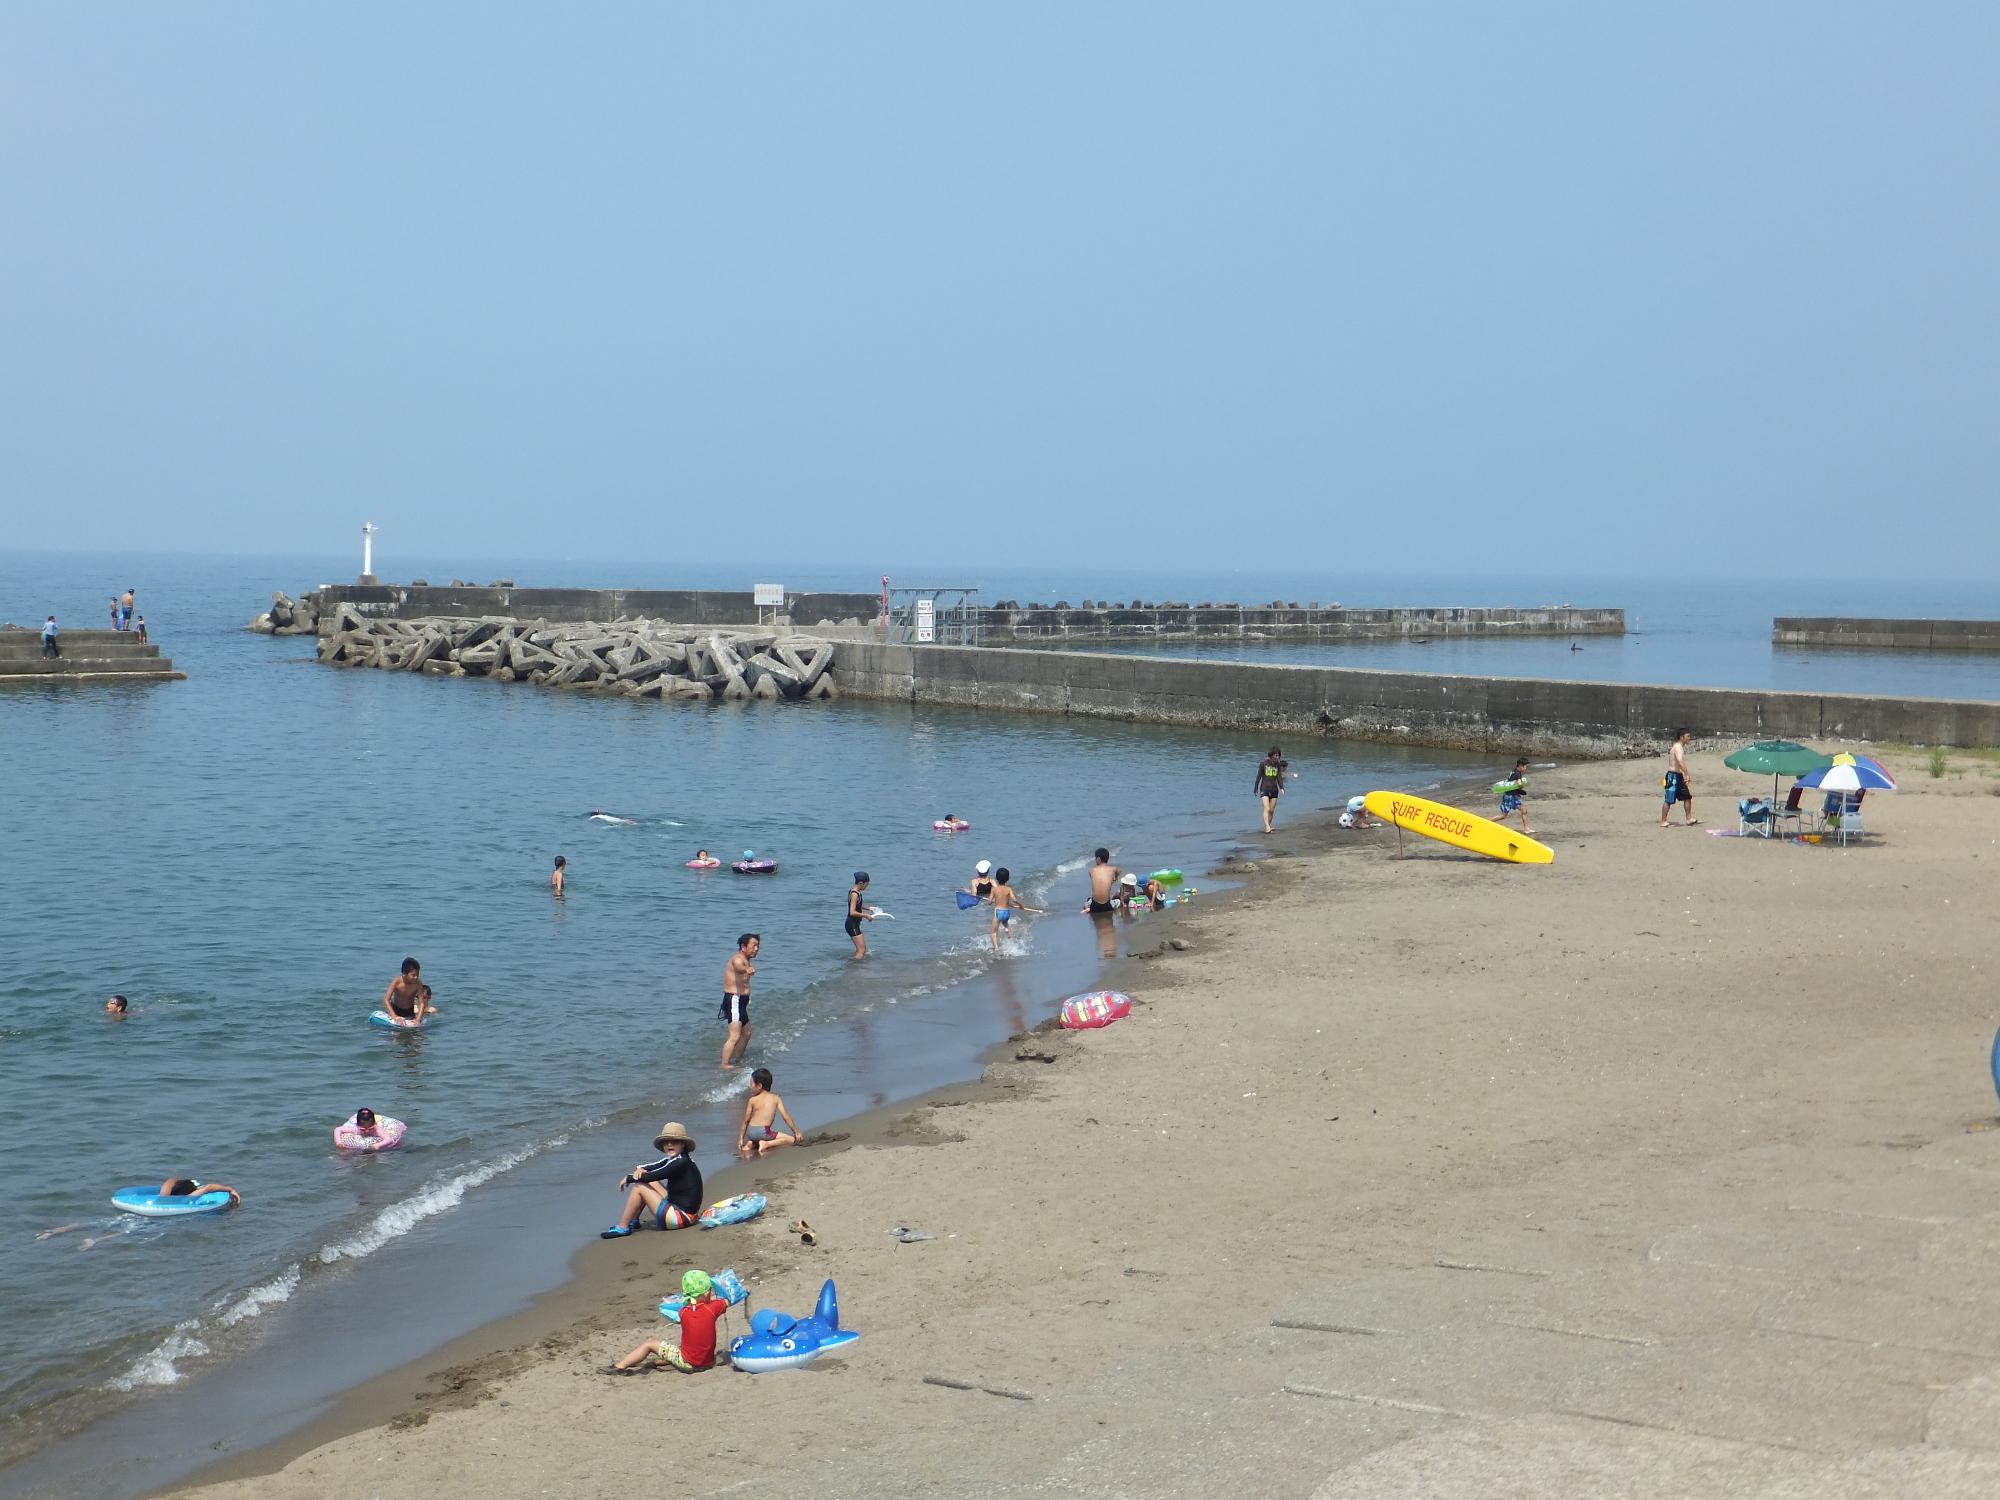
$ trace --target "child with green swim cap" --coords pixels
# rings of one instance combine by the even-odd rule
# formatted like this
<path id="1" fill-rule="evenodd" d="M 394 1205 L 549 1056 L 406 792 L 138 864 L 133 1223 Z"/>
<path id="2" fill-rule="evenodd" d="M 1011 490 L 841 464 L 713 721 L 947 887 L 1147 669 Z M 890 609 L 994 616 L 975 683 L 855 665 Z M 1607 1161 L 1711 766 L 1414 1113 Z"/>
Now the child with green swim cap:
<path id="1" fill-rule="evenodd" d="M 728 1310 L 728 1303 L 716 1293 L 712 1278 L 702 1270 L 692 1268 L 683 1274 L 680 1288 L 687 1301 L 680 1311 L 678 1346 L 672 1338 L 647 1339 L 609 1367 L 607 1374 L 632 1375 L 650 1361 L 653 1368 L 669 1368 L 688 1374 L 714 1368 L 716 1357 L 716 1324 Z"/>

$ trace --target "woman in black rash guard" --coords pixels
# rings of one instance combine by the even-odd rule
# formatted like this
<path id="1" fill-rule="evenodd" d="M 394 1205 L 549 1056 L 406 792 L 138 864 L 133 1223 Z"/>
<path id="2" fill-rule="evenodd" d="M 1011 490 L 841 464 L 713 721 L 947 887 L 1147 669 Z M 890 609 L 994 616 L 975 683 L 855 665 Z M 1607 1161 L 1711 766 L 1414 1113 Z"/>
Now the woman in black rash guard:
<path id="1" fill-rule="evenodd" d="M 678 1229 L 695 1223 L 703 1205 L 703 1179 L 692 1157 L 696 1143 L 679 1122 L 668 1122 L 654 1138 L 654 1145 L 666 1154 L 654 1162 L 639 1167 L 618 1182 L 620 1187 L 630 1189 L 619 1221 L 601 1233 L 600 1238 L 616 1238 L 632 1234 L 642 1214 L 657 1212 L 657 1221 L 662 1229 Z"/>

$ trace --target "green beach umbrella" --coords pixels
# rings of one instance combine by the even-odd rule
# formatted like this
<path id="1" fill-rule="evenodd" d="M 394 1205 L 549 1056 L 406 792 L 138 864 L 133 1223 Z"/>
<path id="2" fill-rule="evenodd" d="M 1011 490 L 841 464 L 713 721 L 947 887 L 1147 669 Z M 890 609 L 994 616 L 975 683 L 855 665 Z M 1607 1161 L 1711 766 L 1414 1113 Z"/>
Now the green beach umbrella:
<path id="1" fill-rule="evenodd" d="M 1778 778 L 1785 776 L 1798 777 L 1833 764 L 1832 757 L 1789 740 L 1768 740 L 1750 744 L 1725 757 L 1724 766 L 1753 774 L 1770 774 L 1774 777 L 1772 801 L 1776 804 Z"/>

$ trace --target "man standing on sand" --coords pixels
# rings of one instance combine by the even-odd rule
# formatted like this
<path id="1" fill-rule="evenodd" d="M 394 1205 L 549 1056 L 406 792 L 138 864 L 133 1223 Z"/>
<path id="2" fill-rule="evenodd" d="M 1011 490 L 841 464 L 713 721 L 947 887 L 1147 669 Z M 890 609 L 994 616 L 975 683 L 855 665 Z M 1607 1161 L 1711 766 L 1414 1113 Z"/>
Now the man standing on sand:
<path id="1" fill-rule="evenodd" d="M 747 933 L 739 937 L 738 948 L 726 963 L 723 978 L 723 1001 L 717 1016 L 728 1024 L 720 1066 L 726 1069 L 741 1061 L 746 1051 L 751 1032 L 750 1001 L 752 977 L 756 972 L 753 961 L 760 951 L 761 941 L 759 934 Z"/>
<path id="2" fill-rule="evenodd" d="M 1119 868 L 1111 864 L 1109 850 L 1103 846 L 1094 851 L 1095 863 L 1089 871 L 1091 892 L 1086 911 L 1093 916 L 1111 914 L 1114 909 L 1114 901 L 1121 873 Z"/>
<path id="3" fill-rule="evenodd" d="M 1669 751 L 1669 768 L 1663 780 L 1663 807 L 1659 826 L 1666 829 L 1671 810 L 1677 801 L 1684 804 L 1685 826 L 1697 826 L 1699 821 L 1692 817 L 1693 803 L 1691 786 L 1688 776 L 1685 748 L 1691 737 L 1691 731 L 1683 728 L 1678 730 Z"/>
<path id="4" fill-rule="evenodd" d="M 1279 797 L 1283 792 L 1288 770 L 1288 762 L 1282 757 L 1280 747 L 1273 745 L 1257 769 L 1256 791 L 1261 800 L 1263 820 L 1263 832 L 1269 835 L 1273 830 L 1273 821 Z"/>

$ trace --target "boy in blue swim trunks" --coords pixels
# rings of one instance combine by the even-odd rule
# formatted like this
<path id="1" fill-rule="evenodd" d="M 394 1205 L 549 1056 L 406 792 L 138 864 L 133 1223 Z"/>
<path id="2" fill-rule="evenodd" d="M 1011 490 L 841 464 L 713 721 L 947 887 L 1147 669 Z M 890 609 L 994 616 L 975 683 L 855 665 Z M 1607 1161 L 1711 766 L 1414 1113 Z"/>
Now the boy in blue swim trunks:
<path id="1" fill-rule="evenodd" d="M 1662 829 L 1668 826 L 1669 815 L 1677 801 L 1683 805 L 1685 826 L 1696 826 L 1700 822 L 1692 817 L 1693 800 L 1686 759 L 1686 747 L 1692 732 L 1684 728 L 1678 730 L 1669 751 L 1669 767 L 1663 779 L 1663 806 L 1659 825 Z"/>
<path id="2" fill-rule="evenodd" d="M 1525 758 L 1518 758 L 1510 775 L 1502 785 L 1511 788 L 1501 792 L 1498 821 L 1504 822 L 1508 816 L 1518 813 L 1523 833 L 1532 836 L 1534 831 L 1527 822 L 1524 806 L 1524 798 L 1527 781 L 1526 774 L 1530 764 Z"/>
<path id="3" fill-rule="evenodd" d="M 1035 912 L 1039 910 L 1025 907 L 1010 886 L 1011 871 L 1004 866 L 995 871 L 993 891 L 991 898 L 994 909 L 990 932 L 993 951 L 997 954 L 1000 950 L 1000 935 L 1003 928 L 1009 928 L 1016 912 Z"/>

